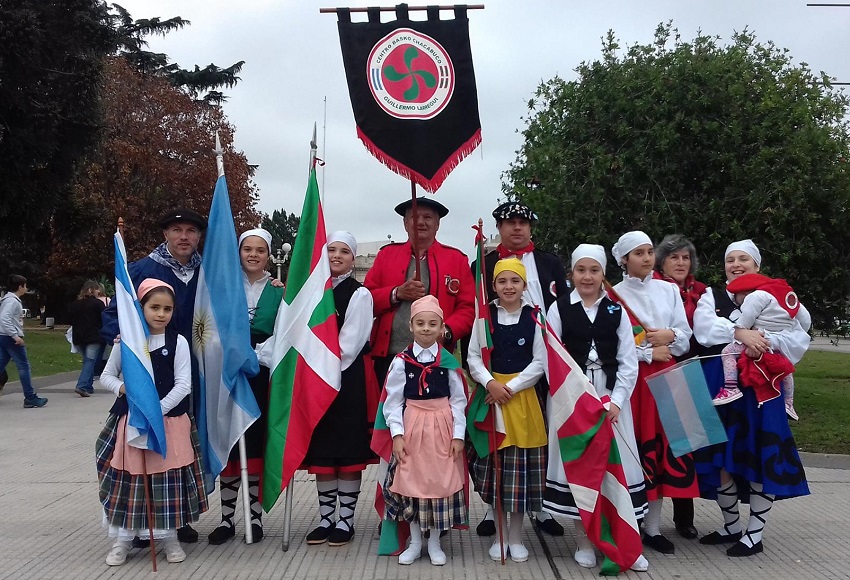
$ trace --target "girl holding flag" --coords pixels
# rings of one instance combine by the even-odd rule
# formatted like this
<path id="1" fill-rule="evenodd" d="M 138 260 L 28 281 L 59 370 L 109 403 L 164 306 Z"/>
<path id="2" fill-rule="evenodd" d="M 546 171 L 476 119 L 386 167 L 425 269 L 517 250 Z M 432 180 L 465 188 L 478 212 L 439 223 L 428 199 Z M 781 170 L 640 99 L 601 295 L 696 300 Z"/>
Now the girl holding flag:
<path id="1" fill-rule="evenodd" d="M 546 315 L 547 322 L 582 369 L 600 397 L 609 396 L 610 402 L 607 417 L 614 425 L 614 432 L 636 519 L 642 519 L 648 508 L 644 477 L 639 461 L 634 432 L 634 423 L 630 401 L 638 375 L 638 365 L 631 324 L 625 311 L 607 296 L 603 288 L 603 282 L 606 265 L 605 249 L 600 245 L 581 244 L 572 253 L 572 280 L 574 289 L 569 295 L 560 297 L 549 309 Z M 544 505 L 547 510 L 570 517 L 574 520 L 578 541 L 574 559 L 581 567 L 592 568 L 598 564 L 594 548 L 587 535 L 567 479 L 559 448 L 557 426 L 550 424 L 548 469 Z M 631 568 L 637 571 L 648 570 L 648 561 L 641 555 Z"/>
<path id="2" fill-rule="evenodd" d="M 542 409 L 534 387 L 543 376 L 546 354 L 543 338 L 536 319 L 537 310 L 522 297 L 527 285 L 525 266 L 518 258 L 500 259 L 495 265 L 493 286 L 498 298 L 489 304 L 493 344 L 489 369 L 483 360 L 481 338 L 476 332 L 471 336 L 468 360 L 470 373 L 480 389 L 470 406 L 470 415 L 475 416 L 476 400 L 490 406 L 486 413 L 495 413 L 495 426 L 504 425 L 504 431 L 497 442 L 498 461 L 494 461 L 492 450 L 485 444 L 487 452 L 482 455 L 471 446 L 469 450 L 471 475 L 475 486 L 485 503 L 510 513 L 510 522 L 506 547 L 501 533 L 489 550 L 489 556 L 496 561 L 509 552 L 513 562 L 525 562 L 530 554 L 522 542 L 522 531 L 525 513 L 542 511 L 547 437 Z M 475 435 L 474 425 L 470 429 L 471 437 Z"/>
<path id="3" fill-rule="evenodd" d="M 624 271 L 623 280 L 611 290 L 611 298 L 622 305 L 629 316 L 635 338 L 635 351 L 639 362 L 637 383 L 631 398 L 632 413 L 635 419 L 634 428 L 642 465 L 646 473 L 648 508 L 644 521 L 644 545 L 662 553 L 674 553 L 674 544 L 659 532 L 663 497 L 693 498 L 699 495 L 693 459 L 690 453 L 677 458 L 671 451 L 661 423 L 655 401 L 646 382 L 646 377 L 674 365 L 674 357 L 683 355 L 689 350 L 692 333 L 678 289 L 668 282 L 654 278 L 655 255 L 651 239 L 643 231 L 633 231 L 622 235 L 612 249 L 612 255 Z"/>
<path id="4" fill-rule="evenodd" d="M 188 415 L 191 386 L 191 357 L 187 340 L 174 330 L 166 328 L 174 313 L 175 295 L 171 286 L 157 279 L 147 278 L 139 285 L 138 296 L 149 332 L 147 339 L 156 391 L 165 424 L 166 457 L 128 444 L 128 404 L 122 368 L 121 349 L 114 347 L 101 377 L 101 384 L 117 396 L 96 445 L 96 452 L 100 497 L 104 512 L 104 525 L 115 542 L 106 559 L 107 566 L 124 565 L 133 537 L 146 528 L 153 529 L 154 538 L 164 540 L 166 560 L 171 563 L 182 562 L 186 556 L 177 539 L 177 529 L 196 521 L 207 508 L 207 500 L 200 463 L 197 433 Z M 150 506 L 145 498 L 145 483 L 150 478 Z"/>

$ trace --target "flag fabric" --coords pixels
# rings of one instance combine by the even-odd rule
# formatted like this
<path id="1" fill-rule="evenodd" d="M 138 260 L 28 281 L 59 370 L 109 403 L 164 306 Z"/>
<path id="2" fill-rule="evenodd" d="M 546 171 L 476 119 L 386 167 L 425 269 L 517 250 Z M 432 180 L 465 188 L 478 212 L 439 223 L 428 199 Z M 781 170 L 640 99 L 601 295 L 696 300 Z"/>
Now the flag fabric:
<path id="1" fill-rule="evenodd" d="M 639 346 L 643 344 L 646 340 L 647 335 L 645 327 L 635 314 L 622 299 L 609 282 L 604 279 L 603 283 L 610 299 L 614 302 L 623 306 L 629 318 L 633 333 L 635 344 Z"/>
<path id="2" fill-rule="evenodd" d="M 656 403 L 660 419 L 673 454 L 678 457 L 711 445 L 727 441 L 726 432 L 711 399 L 700 360 L 692 359 L 676 364 L 647 377 L 646 381 Z"/>
<path id="3" fill-rule="evenodd" d="M 393 171 L 417 183 L 427 191 L 434 193 L 453 169 L 481 143 L 481 129 L 466 6 L 454 6 L 454 19 L 441 20 L 437 7 L 429 7 L 427 21 L 410 20 L 406 4 L 396 5 L 396 20 L 381 23 L 381 12 L 376 8 L 368 10 L 368 21 L 352 23 L 349 9 L 337 8 L 341 49 L 358 136 L 370 152 Z"/>
<path id="4" fill-rule="evenodd" d="M 115 258 L 115 295 L 120 333 L 121 371 L 124 382 L 128 407 L 127 423 L 127 441 L 132 446 L 157 452 L 164 458 L 167 453 L 164 422 L 158 393 L 156 388 L 147 340 L 149 332 L 137 295 L 128 271 L 126 251 L 121 233 L 117 231 L 114 236 Z"/>
<path id="5" fill-rule="evenodd" d="M 216 182 L 205 239 L 204 258 L 199 270 L 193 322 L 192 348 L 199 367 L 199 380 L 196 395 L 196 420 L 206 485 L 212 490 L 216 478 L 226 465 L 230 451 L 239 439 L 260 415 L 260 410 L 247 379 L 260 371 L 257 357 L 251 345 L 247 300 L 244 287 L 235 227 L 225 177 L 222 173 Z"/>
<path id="6" fill-rule="evenodd" d="M 467 430 L 471 443 L 479 457 L 485 457 L 500 448 L 506 436 L 506 429 L 500 405 L 488 405 L 485 401 L 486 389 L 479 385 L 474 388 L 473 395 L 467 409 Z M 476 316 L 473 327 L 473 332 L 477 336 L 481 350 L 480 354 L 484 365 L 489 369 L 493 344 L 491 331 L 492 325 L 485 284 L 484 267 L 484 242 L 483 225 L 472 226 L 477 232 L 475 237 L 476 251 L 475 271 L 476 293 Z"/>
<path id="7" fill-rule="evenodd" d="M 605 555 L 600 574 L 614 575 L 631 567 L 642 552 L 641 539 L 611 423 L 607 418 L 605 405 L 611 402 L 601 400 L 590 382 L 549 326 L 545 327 L 548 369 L 548 379 L 551 397 L 549 417 L 549 429 L 556 429 L 562 462 L 583 524 L 589 540 Z"/>
<path id="8" fill-rule="evenodd" d="M 267 436 L 262 495 L 264 509 L 269 512 L 306 455 L 314 428 L 339 392 L 341 376 L 339 337 L 327 249 L 327 237 L 314 166 L 311 171 L 284 295 L 279 308 L 273 338 Z"/>

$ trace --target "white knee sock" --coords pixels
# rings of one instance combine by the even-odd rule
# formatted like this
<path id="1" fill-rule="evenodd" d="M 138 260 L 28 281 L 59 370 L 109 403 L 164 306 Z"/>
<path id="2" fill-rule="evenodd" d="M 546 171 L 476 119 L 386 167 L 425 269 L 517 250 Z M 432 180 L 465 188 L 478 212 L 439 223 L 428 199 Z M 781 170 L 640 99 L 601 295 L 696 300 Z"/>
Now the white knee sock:
<path id="1" fill-rule="evenodd" d="M 338 480 L 334 479 L 329 481 L 316 481 L 316 485 L 318 496 L 320 519 L 319 527 L 328 528 L 334 525 L 334 516 L 336 509 L 338 486 Z"/>
<path id="2" fill-rule="evenodd" d="M 338 480 L 339 516 L 336 527 L 347 531 L 353 529 L 354 514 L 358 498 L 360 493 L 361 479 L 359 478 L 355 480 L 346 480 L 342 479 Z"/>
<path id="3" fill-rule="evenodd" d="M 763 484 L 754 482 L 749 482 L 750 488 L 750 513 L 747 530 L 741 538 L 741 542 L 750 547 L 761 541 L 764 527 L 769 513 L 772 507 L 775 496 L 771 494 L 767 494 L 763 493 Z"/>
<path id="4" fill-rule="evenodd" d="M 495 513 L 492 505 L 487 505 L 488 508 L 486 514 L 485 512 L 484 520 L 491 520 L 491 521 L 495 519 Z"/>
<path id="5" fill-rule="evenodd" d="M 648 502 L 648 510 L 644 520 L 644 529 L 647 536 L 655 536 L 660 535 L 660 527 L 662 507 L 663 499 L 659 499 Z"/>
<path id="6" fill-rule="evenodd" d="M 595 549 L 593 545 L 587 536 L 586 530 L 581 520 L 573 520 L 577 538 L 577 551 L 591 551 Z"/>
<path id="7" fill-rule="evenodd" d="M 248 490 L 250 502 L 251 523 L 262 526 L 262 519 L 263 511 L 262 506 L 259 500 L 259 476 L 248 476 Z"/>
<path id="8" fill-rule="evenodd" d="M 522 544 L 522 531 L 524 523 L 524 514 L 517 512 L 510 512 L 508 539 L 508 544 Z"/>
<path id="9" fill-rule="evenodd" d="M 724 526 L 716 531 L 720 534 L 725 535 L 737 534 L 741 532 L 741 525 L 739 515 L 737 486 L 733 478 L 727 485 L 721 485 L 717 490 L 717 502 L 721 510 L 724 520 Z"/>

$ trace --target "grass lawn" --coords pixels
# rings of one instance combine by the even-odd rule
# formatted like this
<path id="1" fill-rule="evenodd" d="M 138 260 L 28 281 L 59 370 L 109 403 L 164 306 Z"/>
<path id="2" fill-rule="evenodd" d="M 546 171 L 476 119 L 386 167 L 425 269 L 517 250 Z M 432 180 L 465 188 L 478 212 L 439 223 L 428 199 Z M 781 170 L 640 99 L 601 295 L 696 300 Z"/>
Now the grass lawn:
<path id="1" fill-rule="evenodd" d="M 82 359 L 80 355 L 70 353 L 70 346 L 64 337 L 67 326 L 46 329 L 42 326 L 38 326 L 38 319 L 26 319 L 25 324 L 25 334 L 24 338 L 33 377 L 46 376 L 69 371 L 79 371 L 82 366 Z M 9 376 L 9 381 L 18 381 L 18 374 L 14 362 L 10 361 L 6 369 Z"/>
<path id="2" fill-rule="evenodd" d="M 850 354 L 830 352 L 809 351 L 797 367 L 795 378 L 795 407 L 800 417 L 800 422 L 790 422 L 799 450 L 812 452 L 850 454 L 850 370 Z M 70 353 L 70 347 L 64 336 L 66 326 L 50 330 L 37 326 L 37 320 L 27 321 L 25 339 L 33 376 L 45 376 L 70 371 L 78 371 L 81 367 L 81 356 Z M 7 368 L 11 382 L 17 380 L 17 370 L 11 361 Z"/>
<path id="3" fill-rule="evenodd" d="M 850 355 L 832 352 L 810 351 L 798 365 L 795 377 L 795 407 L 800 418 L 799 422 L 791 422 L 792 429 L 800 451 L 850 454 L 850 368 Z"/>

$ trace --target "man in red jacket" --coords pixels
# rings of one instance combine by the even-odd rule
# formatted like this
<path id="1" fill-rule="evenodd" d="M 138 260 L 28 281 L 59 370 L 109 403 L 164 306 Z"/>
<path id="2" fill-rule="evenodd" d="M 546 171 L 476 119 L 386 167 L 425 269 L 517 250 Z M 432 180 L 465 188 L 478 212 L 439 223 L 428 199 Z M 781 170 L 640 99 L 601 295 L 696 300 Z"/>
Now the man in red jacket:
<path id="1" fill-rule="evenodd" d="M 382 384 L 393 356 L 402 351 L 413 341 L 409 326 L 411 302 L 427 294 L 435 296 L 444 312 L 446 329 L 443 344 L 451 352 L 458 340 L 470 334 L 474 317 L 475 286 L 467 256 L 458 249 L 444 245 L 436 240 L 441 218 L 448 214 L 448 209 L 432 198 L 417 198 L 416 220 L 413 216 L 412 199 L 395 206 L 395 212 L 404 217 L 404 227 L 408 234 L 408 242 L 388 244 L 379 251 L 363 283 L 373 296 L 375 321 L 371 337 L 372 354 L 378 379 Z M 420 279 L 415 279 L 415 266 L 418 259 L 420 266 Z"/>

